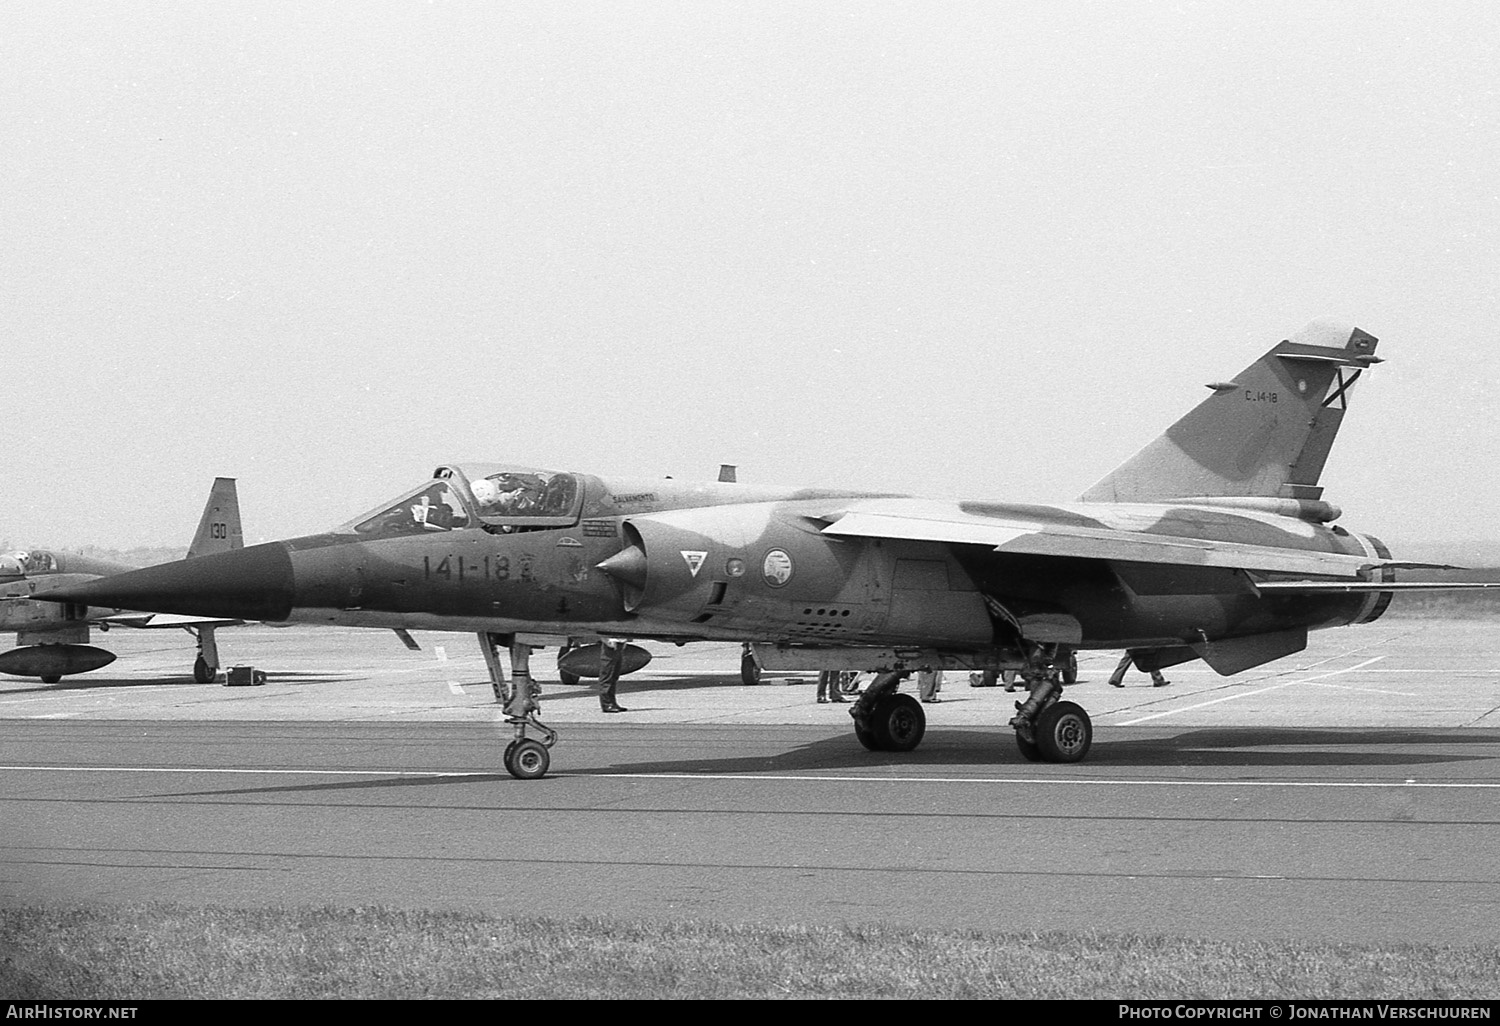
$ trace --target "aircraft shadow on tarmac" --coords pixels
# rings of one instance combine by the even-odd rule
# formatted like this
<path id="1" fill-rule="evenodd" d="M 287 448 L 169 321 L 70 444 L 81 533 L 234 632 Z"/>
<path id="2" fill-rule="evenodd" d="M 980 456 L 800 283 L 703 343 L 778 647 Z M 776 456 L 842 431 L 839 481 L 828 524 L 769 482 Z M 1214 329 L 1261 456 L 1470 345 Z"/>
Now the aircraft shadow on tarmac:
<path id="1" fill-rule="evenodd" d="M 1176 736 L 1095 741 L 1086 764 L 1090 776 L 1100 775 L 1092 767 L 1247 769 L 1361 769 L 1494 760 L 1494 752 L 1464 752 L 1464 746 L 1479 745 L 1500 748 L 1490 733 L 1434 730 L 1275 728 L 1200 728 Z M 842 770 L 961 767 L 1026 768 L 1045 774 L 1084 771 L 1084 766 L 1028 763 L 1017 751 L 1008 731 L 995 732 L 929 730 L 919 750 L 906 753 L 869 752 L 853 738 L 828 738 L 776 754 L 621 763 L 595 770 L 559 767 L 559 771 L 583 776 L 592 773 L 763 773 Z"/>
<path id="2" fill-rule="evenodd" d="M 1087 766 L 1117 768 L 1279 769 L 1348 771 L 1493 760 L 1495 755 L 1464 753 L 1464 746 L 1497 744 L 1489 732 L 1425 729 L 1377 729 L 1216 728 L 1195 730 L 1171 737 L 1096 743 Z M 1008 735 L 963 731 L 930 731 L 920 750 L 908 753 L 882 753 L 865 751 L 853 738 L 824 738 L 781 753 L 610 764 L 603 767 L 568 767 L 566 758 L 559 758 L 549 779 L 525 784 L 531 786 L 560 777 L 617 776 L 621 774 L 756 775 L 826 771 L 849 773 L 871 770 L 984 766 L 1001 773 L 1025 769 L 1038 774 L 1038 779 L 1077 772 L 1073 767 L 1027 763 L 1015 750 Z M 151 797 L 222 797 L 464 785 L 520 785 L 503 771 L 462 776 L 397 777 L 185 792 Z M 1111 774 L 1092 771 L 1087 775 L 1107 779 Z M 1400 746 L 1406 751 L 1377 750 Z"/>

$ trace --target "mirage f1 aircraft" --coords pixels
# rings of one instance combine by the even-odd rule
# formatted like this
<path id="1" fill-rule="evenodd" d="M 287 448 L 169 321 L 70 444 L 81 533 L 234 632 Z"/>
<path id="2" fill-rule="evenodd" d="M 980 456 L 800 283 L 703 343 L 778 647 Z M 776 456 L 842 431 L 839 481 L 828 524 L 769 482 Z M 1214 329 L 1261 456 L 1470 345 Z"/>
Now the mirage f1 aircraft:
<path id="1" fill-rule="evenodd" d="M 41 678 L 42 683 L 57 683 L 62 676 L 92 671 L 115 661 L 115 654 L 89 644 L 91 625 L 106 631 L 115 626 L 149 629 L 183 628 L 195 637 L 198 649 L 192 675 L 200 683 L 210 683 L 219 665 L 214 629 L 244 622 L 240 619 L 156 614 L 75 602 L 39 601 L 53 590 L 130 572 L 136 567 L 72 553 L 33 549 L 0 554 L 0 632 L 16 632 L 18 647 L 0 654 L 0 674 Z M 243 541 L 235 478 L 216 478 L 187 555 L 188 559 L 242 548 Z"/>
<path id="2" fill-rule="evenodd" d="M 1198 659 L 1227 676 L 1302 650 L 1310 630 L 1374 621 L 1393 598 L 1396 563 L 1380 540 L 1334 525 L 1341 511 L 1323 499 L 1318 481 L 1358 378 L 1377 362 L 1375 337 L 1351 326 L 1318 321 L 1275 347 L 1235 377 L 1208 385 L 1212 394 L 1153 443 L 1072 502 L 1055 505 L 933 500 L 893 494 L 611 478 L 492 464 L 441 465 L 430 480 L 332 531 L 126 574 L 50 593 L 56 599 L 231 618 L 476 632 L 516 739 L 504 751 L 507 770 L 521 779 L 545 774 L 556 733 L 542 724 L 528 660 L 534 646 L 604 638 L 744 641 L 767 669 L 875 670 L 878 675 L 852 709 L 855 735 L 870 750 L 911 751 L 925 733 L 924 709 L 897 687 L 912 671 L 927 668 L 1017 671 L 1030 694 L 1009 722 L 1026 759 L 1068 762 L 1084 759 L 1093 738 L 1090 718 L 1077 703 L 1061 700 L 1067 659 L 1078 649 L 1125 649 L 1143 672 Z M 509 646 L 513 686 L 506 688 L 497 645 Z"/>

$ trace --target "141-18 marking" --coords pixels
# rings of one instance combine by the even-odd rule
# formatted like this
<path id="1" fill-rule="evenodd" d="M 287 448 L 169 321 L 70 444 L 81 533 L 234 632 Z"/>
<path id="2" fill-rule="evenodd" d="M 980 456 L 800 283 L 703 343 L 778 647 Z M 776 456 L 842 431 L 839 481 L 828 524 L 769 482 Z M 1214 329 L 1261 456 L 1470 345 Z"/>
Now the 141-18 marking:
<path id="1" fill-rule="evenodd" d="M 440 577 L 450 581 L 456 577 L 460 582 L 470 577 L 482 580 L 508 580 L 512 575 L 511 557 L 485 555 L 480 562 L 467 562 L 462 558 L 450 554 L 445 556 L 434 566 L 430 556 L 423 556 L 424 580 Z M 532 559 L 523 555 L 517 559 L 517 577 L 523 581 L 533 581 Z"/>

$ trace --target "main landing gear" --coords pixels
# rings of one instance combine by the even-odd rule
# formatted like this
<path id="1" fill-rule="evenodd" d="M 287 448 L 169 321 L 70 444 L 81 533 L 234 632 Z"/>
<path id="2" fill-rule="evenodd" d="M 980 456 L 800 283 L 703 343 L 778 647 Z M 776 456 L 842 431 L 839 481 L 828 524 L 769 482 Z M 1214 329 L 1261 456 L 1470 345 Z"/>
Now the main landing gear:
<path id="1" fill-rule="evenodd" d="M 1038 646 L 1032 647 L 1021 676 L 1031 694 L 1027 700 L 1016 704 L 1017 714 L 1009 723 L 1016 733 L 1017 747 L 1024 758 L 1030 761 L 1069 763 L 1082 761 L 1092 744 L 1092 724 L 1086 712 L 1076 703 L 1059 700 L 1067 670 L 1055 663 L 1055 646 Z"/>
<path id="2" fill-rule="evenodd" d="M 550 749 L 558 739 L 557 732 L 541 723 L 536 717 L 540 710 L 539 702 L 540 690 L 529 671 L 531 646 L 519 643 L 509 636 L 485 632 L 478 635 L 497 701 L 503 704 L 506 723 L 514 727 L 515 735 L 504 751 L 503 763 L 507 772 L 518 779 L 537 779 L 545 775 L 550 765 Z M 511 683 L 507 685 L 498 647 L 509 646 L 511 663 Z M 541 733 L 541 740 L 525 736 L 528 726 Z"/>
<path id="3" fill-rule="evenodd" d="M 1072 661 L 1057 662 L 1055 646 L 1034 645 L 1020 676 L 1031 695 L 1016 705 L 1017 713 L 1009 724 L 1015 731 L 1018 750 L 1027 761 L 1066 763 L 1080 762 L 1087 754 L 1092 744 L 1092 723 L 1086 711 L 1076 703 L 1059 700 L 1064 683 L 1077 674 Z M 896 690 L 909 671 L 879 673 L 850 710 L 857 740 L 868 750 L 904 752 L 916 749 L 925 734 L 926 720 L 922 706 L 913 698 Z"/>
<path id="4" fill-rule="evenodd" d="M 857 740 L 870 751 L 911 751 L 919 745 L 925 733 L 926 722 L 925 713 L 915 698 L 895 691 L 901 680 L 910 674 L 905 671 L 879 673 L 850 709 Z"/>
<path id="5" fill-rule="evenodd" d="M 756 658 L 750 643 L 746 642 L 742 645 L 741 676 L 742 684 L 749 686 L 759 685 L 762 677 L 762 668 Z"/>
<path id="6" fill-rule="evenodd" d="M 220 663 L 216 642 L 214 627 L 206 626 L 195 628 L 185 628 L 195 637 L 197 644 L 197 655 L 193 667 L 193 678 L 199 685 L 213 682 L 217 674 Z"/>

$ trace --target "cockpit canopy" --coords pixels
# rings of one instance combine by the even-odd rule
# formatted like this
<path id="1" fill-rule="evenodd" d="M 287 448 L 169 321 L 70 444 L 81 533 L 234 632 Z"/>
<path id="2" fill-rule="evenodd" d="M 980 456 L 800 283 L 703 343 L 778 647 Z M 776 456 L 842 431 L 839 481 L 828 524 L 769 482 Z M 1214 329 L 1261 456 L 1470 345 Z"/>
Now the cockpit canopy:
<path id="1" fill-rule="evenodd" d="M 435 533 L 477 526 L 497 533 L 565 527 L 576 523 L 583 498 L 579 478 L 571 474 L 503 464 L 469 464 L 438 467 L 430 480 L 402 494 L 398 498 L 342 526 L 340 530 L 376 538 Z"/>
<path id="2" fill-rule="evenodd" d="M 60 561 L 53 553 L 45 550 L 31 550 L 27 551 L 13 551 L 0 554 L 0 577 L 11 577 L 54 572 L 60 569 Z"/>

